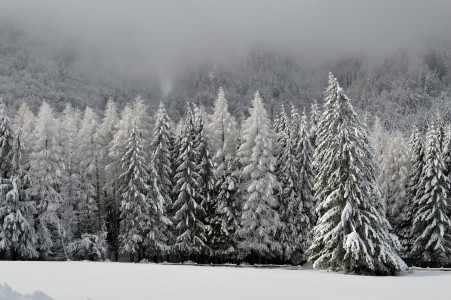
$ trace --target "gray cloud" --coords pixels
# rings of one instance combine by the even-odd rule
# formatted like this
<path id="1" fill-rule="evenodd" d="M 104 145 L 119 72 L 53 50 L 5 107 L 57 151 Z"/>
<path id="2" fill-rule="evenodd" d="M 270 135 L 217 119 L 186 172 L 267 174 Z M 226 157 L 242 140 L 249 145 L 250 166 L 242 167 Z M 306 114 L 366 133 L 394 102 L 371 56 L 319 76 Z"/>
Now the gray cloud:
<path id="1" fill-rule="evenodd" d="M 55 44 L 72 45 L 90 56 L 138 74 L 145 74 L 151 69 L 162 71 L 176 68 L 180 64 L 207 58 L 225 60 L 244 54 L 251 47 L 262 45 L 267 48 L 287 52 L 305 59 L 322 59 L 339 54 L 351 52 L 385 53 L 415 42 L 428 35 L 451 37 L 451 0 L 369 0 L 305 0 L 301 1 L 279 0 L 219 0 L 166 0 L 156 1 L 134 0 L 63 0 L 0 0 L 0 18 L 25 28 L 36 37 Z"/>

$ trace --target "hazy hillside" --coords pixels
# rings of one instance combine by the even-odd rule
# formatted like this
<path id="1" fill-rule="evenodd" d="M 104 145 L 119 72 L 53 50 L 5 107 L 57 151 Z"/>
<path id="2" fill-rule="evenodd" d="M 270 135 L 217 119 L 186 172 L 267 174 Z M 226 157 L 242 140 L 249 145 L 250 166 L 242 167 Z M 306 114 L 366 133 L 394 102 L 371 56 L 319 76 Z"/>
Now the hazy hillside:
<path id="1" fill-rule="evenodd" d="M 440 111 L 446 121 L 451 120 L 451 44 L 438 40 L 429 40 L 418 47 L 401 49 L 387 57 L 370 57 L 361 53 L 334 58 L 327 61 L 309 61 L 262 47 L 254 47 L 246 55 L 238 56 L 232 60 L 222 61 L 207 58 L 185 64 L 171 74 L 164 84 L 169 86 L 168 94 L 164 98 L 159 73 L 151 71 L 140 77 L 103 60 L 101 52 L 86 53 L 84 49 L 75 43 L 38 39 L 26 31 L 5 23 L 0 28 L 0 93 L 10 110 L 15 111 L 22 102 L 27 102 L 35 112 L 44 98 L 60 112 L 68 101 L 81 109 L 88 105 L 98 112 L 102 112 L 109 97 L 116 100 L 120 108 L 140 94 L 153 111 L 163 98 L 171 116 L 176 120 L 184 115 L 186 100 L 203 106 L 210 110 L 219 87 L 223 86 L 230 103 L 230 110 L 235 115 L 246 114 L 254 91 L 259 89 L 271 118 L 280 108 L 280 103 L 293 103 L 301 109 L 310 110 L 310 105 L 316 100 L 321 101 L 328 73 L 333 72 L 342 86 L 346 89 L 357 109 L 368 112 L 368 116 L 378 115 L 386 128 L 406 130 L 415 122 L 423 129 L 430 115 Z"/>

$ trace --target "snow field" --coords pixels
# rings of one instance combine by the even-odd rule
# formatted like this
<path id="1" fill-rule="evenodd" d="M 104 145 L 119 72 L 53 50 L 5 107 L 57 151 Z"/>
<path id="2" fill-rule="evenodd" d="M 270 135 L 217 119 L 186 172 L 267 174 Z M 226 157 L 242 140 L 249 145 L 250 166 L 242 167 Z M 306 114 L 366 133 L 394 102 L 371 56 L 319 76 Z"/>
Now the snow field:
<path id="1" fill-rule="evenodd" d="M 10 285 L 13 290 L 23 294 L 39 290 L 56 300 L 79 300 L 83 299 L 102 300 L 177 299 L 189 300 L 194 299 L 257 299 L 261 300 L 268 299 L 363 299 L 368 300 L 385 299 L 407 300 L 422 299 L 445 299 L 451 285 L 451 272 L 418 270 L 411 274 L 393 277 L 356 276 L 333 273 L 319 270 L 295 270 L 217 267 L 203 267 L 187 265 L 176 266 L 172 265 L 85 262 L 18 262 L 2 261 L 0 265 L 0 283 Z"/>

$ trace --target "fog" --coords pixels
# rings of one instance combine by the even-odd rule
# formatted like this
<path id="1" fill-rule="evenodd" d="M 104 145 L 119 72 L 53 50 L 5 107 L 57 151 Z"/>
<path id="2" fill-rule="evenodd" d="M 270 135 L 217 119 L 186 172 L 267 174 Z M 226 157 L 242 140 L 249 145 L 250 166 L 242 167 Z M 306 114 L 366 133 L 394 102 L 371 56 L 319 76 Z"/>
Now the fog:
<path id="1" fill-rule="evenodd" d="M 446 37 L 451 35 L 451 0 L 382 0 L 374 1 L 352 0 L 306 0 L 300 1 L 278 0 L 231 0 L 225 1 L 201 0 L 179 1 L 171 0 L 161 1 L 131 0 L 127 1 L 113 0 L 9 0 L 0 0 L 0 19 L 21 28 L 32 37 L 50 44 L 63 45 L 76 48 L 90 59 L 113 65 L 119 69 L 139 75 L 155 70 L 164 76 L 186 64 L 202 60 L 232 61 L 246 53 L 249 49 L 261 47 L 286 53 L 307 61 L 318 61 L 349 53 L 362 52 L 371 55 L 385 54 L 400 47 L 414 44 L 429 36 Z"/>

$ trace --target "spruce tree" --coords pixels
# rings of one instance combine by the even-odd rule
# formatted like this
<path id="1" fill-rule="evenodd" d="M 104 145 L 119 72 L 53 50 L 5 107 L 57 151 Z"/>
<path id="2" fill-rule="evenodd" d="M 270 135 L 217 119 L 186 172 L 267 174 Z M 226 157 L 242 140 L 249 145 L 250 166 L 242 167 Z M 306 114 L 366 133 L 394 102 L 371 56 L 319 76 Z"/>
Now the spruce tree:
<path id="1" fill-rule="evenodd" d="M 239 224 L 239 205 L 236 199 L 237 193 L 237 180 L 234 167 L 234 159 L 236 151 L 236 121 L 228 111 L 227 99 L 222 88 L 220 88 L 214 106 L 214 111 L 208 126 L 209 139 L 213 155 L 212 161 L 216 180 L 212 197 L 212 206 L 214 210 L 207 220 L 210 226 L 208 234 L 212 255 L 222 258 L 234 258 L 237 254 L 237 238 L 236 234 Z"/>
<path id="2" fill-rule="evenodd" d="M 271 128 L 270 122 L 258 91 L 257 91 L 253 100 L 250 115 L 243 124 L 243 131 L 242 142 L 238 152 L 243 168 L 241 174 L 241 187 L 244 205 L 242 209 L 241 223 L 241 227 L 238 232 L 242 240 L 238 245 L 244 256 L 250 255 L 255 258 L 273 258 L 281 253 L 282 248 L 276 236 L 281 225 L 279 213 L 277 212 L 278 202 L 274 194 L 280 188 L 280 184 L 275 176 L 276 159 L 273 155 L 273 147 L 272 143 L 274 134 Z"/>
<path id="3" fill-rule="evenodd" d="M 36 212 L 35 202 L 31 201 L 24 192 L 29 182 L 29 178 L 26 172 L 22 167 L 21 162 L 21 156 L 24 149 L 24 143 L 21 128 L 17 128 L 15 136 L 11 145 L 11 150 L 7 158 L 10 162 L 10 177 L 2 180 L 0 187 L 5 196 L 0 203 L 0 218 L 1 222 L 0 237 L 0 251 L 10 252 L 12 260 L 20 258 L 27 259 L 38 257 L 37 246 L 37 239 L 34 227 L 34 216 Z"/>
<path id="4" fill-rule="evenodd" d="M 335 78 L 330 73 L 329 80 L 329 86 L 326 91 L 326 100 L 324 112 L 319 123 L 317 140 L 318 144 L 314 157 L 314 163 L 318 171 L 315 184 L 315 199 L 318 204 L 316 211 L 319 217 L 317 225 L 313 229 L 313 240 L 310 249 L 310 260 L 314 262 L 314 267 L 358 272 L 365 270 L 377 273 L 390 273 L 407 269 L 406 265 L 398 256 L 396 252 L 398 245 L 397 237 L 389 233 L 390 226 L 382 212 L 380 191 L 376 181 L 377 165 L 374 159 L 374 150 L 370 143 L 366 128 L 361 123 L 350 103 L 349 99 L 338 85 Z"/>
<path id="5" fill-rule="evenodd" d="M 201 188 L 200 184 L 201 180 L 200 176 L 198 172 L 199 169 L 196 163 L 199 156 L 195 144 L 196 135 L 192 113 L 190 107 L 188 106 L 183 132 L 180 143 L 179 155 L 177 161 L 177 169 L 174 179 L 176 180 L 175 189 L 177 196 L 175 201 L 173 210 L 175 210 L 174 221 L 176 237 L 174 247 L 175 251 L 184 258 L 206 253 L 208 249 L 206 244 L 207 240 L 207 228 L 203 221 L 206 217 L 206 212 L 201 202 L 200 193 Z"/>
<path id="6" fill-rule="evenodd" d="M 93 112 L 91 108 L 87 107 L 80 125 L 80 129 L 77 136 L 77 160 L 79 167 L 81 177 L 80 194 L 80 198 L 77 207 L 79 221 L 78 224 L 80 234 L 86 233 L 93 234 L 100 230 L 102 223 L 100 213 L 100 170 L 99 172 L 100 163 L 101 149 L 99 141 L 99 130 L 98 126 L 97 115 Z"/>
<path id="7" fill-rule="evenodd" d="M 128 105 L 122 110 L 121 119 L 118 125 L 115 134 L 108 147 L 108 158 L 104 160 L 109 163 L 105 166 L 106 180 L 104 188 L 110 196 L 106 198 L 105 207 L 105 212 L 109 245 L 117 261 L 119 253 L 119 240 L 118 242 L 120 216 L 121 196 L 119 188 L 122 184 L 122 178 L 116 175 L 124 173 L 124 171 L 121 160 L 124 153 L 126 145 L 133 127 L 133 111 Z M 112 124 L 114 117 L 113 111 L 109 118 L 113 118 L 108 122 Z"/>
<path id="8" fill-rule="evenodd" d="M 116 196 L 118 187 L 115 184 L 115 176 L 109 171 L 114 171 L 118 165 L 113 160 L 117 158 L 110 155 L 110 148 L 113 144 L 114 137 L 118 130 L 119 120 L 117 113 L 116 103 L 110 98 L 107 103 L 102 122 L 99 130 L 101 153 L 100 170 L 100 182 L 102 191 L 100 199 L 101 199 L 102 217 L 104 221 L 107 232 L 107 238 L 110 251 L 114 253 L 117 260 L 119 248 L 118 247 L 117 237 L 119 230 L 119 205 Z"/>
<path id="9" fill-rule="evenodd" d="M 36 126 L 33 132 L 30 157 L 30 168 L 29 172 L 31 180 L 31 184 L 27 189 L 27 194 L 36 202 L 37 208 L 36 231 L 38 239 L 39 250 L 43 256 L 55 259 L 67 259 L 66 247 L 64 240 L 65 230 L 61 223 L 59 211 L 62 200 L 61 188 L 66 179 L 65 177 L 65 165 L 61 154 L 62 150 L 58 142 L 57 125 L 51 107 L 44 101 L 39 111 L 36 122 Z"/>
<path id="10" fill-rule="evenodd" d="M 449 210 L 450 204 L 448 192 L 450 187 L 450 180 L 445 174 L 446 170 L 441 151 L 440 139 L 441 131 L 440 124 L 434 123 L 429 126 L 426 143 L 424 171 L 420 180 L 419 188 L 423 190 L 423 197 L 416 199 L 412 230 L 413 242 L 411 253 L 412 257 L 422 264 L 429 266 L 440 266 L 449 262 L 449 257 L 451 253 L 451 225 L 449 217 Z"/>
<path id="11" fill-rule="evenodd" d="M 279 230 L 279 241 L 281 245 L 284 260 L 291 260 L 293 253 L 299 252 L 297 240 L 299 232 L 297 225 L 298 217 L 301 213 L 299 192 L 297 182 L 298 169 L 296 167 L 295 155 L 292 142 L 292 134 L 289 120 L 282 105 L 276 129 L 276 160 L 277 162 L 275 170 L 276 177 L 281 187 L 279 192 L 277 193 L 281 226 Z"/>
<path id="12" fill-rule="evenodd" d="M 321 112 L 320 107 L 317 102 L 316 100 L 315 100 L 311 107 L 310 120 L 310 129 L 309 133 L 310 139 L 310 143 L 314 149 L 317 145 L 316 139 L 317 137 L 317 132 L 320 118 L 321 116 Z"/>
<path id="13" fill-rule="evenodd" d="M 156 173 L 155 180 L 164 201 L 165 214 L 168 218 L 172 218 L 172 209 L 173 203 L 172 199 L 173 187 L 172 181 L 173 177 L 173 162 L 171 152 L 173 150 L 174 136 L 171 125 L 171 122 L 162 103 L 160 103 L 156 121 L 153 131 L 153 139 L 151 143 L 151 161 Z M 168 227 L 165 229 L 168 239 L 168 243 L 173 243 L 173 239 L 172 228 Z"/>
<path id="14" fill-rule="evenodd" d="M 299 263 L 306 260 L 307 258 L 306 254 L 311 242 L 311 231 L 316 222 L 316 215 L 315 211 L 316 207 L 314 200 L 313 192 L 315 172 L 314 172 L 312 159 L 314 151 L 313 147 L 310 143 L 310 138 L 307 127 L 307 118 L 304 111 L 301 121 L 299 132 L 299 140 L 295 148 L 296 157 L 295 157 L 298 173 L 297 181 L 299 193 L 299 201 L 292 204 L 289 208 L 291 210 L 298 210 L 298 214 L 296 215 L 293 223 L 297 230 L 297 235 L 295 240 L 296 250 L 290 260 L 294 263 Z"/>
<path id="15" fill-rule="evenodd" d="M 394 230 L 399 238 L 401 245 L 400 255 L 406 260 L 410 258 L 410 253 L 412 246 L 412 227 L 415 208 L 415 198 L 419 195 L 423 194 L 420 190 L 420 180 L 423 175 L 424 163 L 424 147 L 421 134 L 416 126 L 414 126 L 410 137 L 409 142 L 411 157 L 411 167 L 409 171 L 407 184 L 406 187 L 406 203 L 401 212 L 399 217 L 400 221 L 395 226 Z"/>

